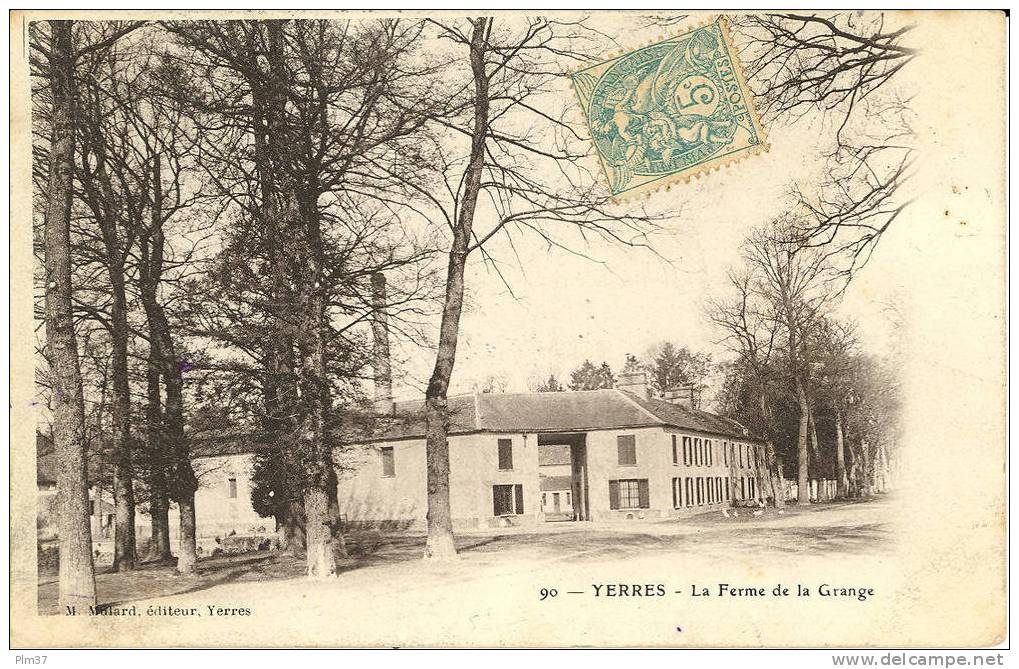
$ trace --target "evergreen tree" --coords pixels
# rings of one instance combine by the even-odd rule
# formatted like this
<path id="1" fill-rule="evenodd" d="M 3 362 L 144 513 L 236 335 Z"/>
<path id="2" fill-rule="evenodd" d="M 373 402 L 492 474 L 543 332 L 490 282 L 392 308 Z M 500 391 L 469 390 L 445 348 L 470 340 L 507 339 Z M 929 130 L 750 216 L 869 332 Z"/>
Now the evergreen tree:
<path id="1" fill-rule="evenodd" d="M 589 359 L 585 359 L 581 366 L 574 370 L 571 374 L 569 387 L 573 390 L 585 390 L 608 389 L 614 387 L 615 377 L 609 365 L 605 362 L 596 367 Z"/>

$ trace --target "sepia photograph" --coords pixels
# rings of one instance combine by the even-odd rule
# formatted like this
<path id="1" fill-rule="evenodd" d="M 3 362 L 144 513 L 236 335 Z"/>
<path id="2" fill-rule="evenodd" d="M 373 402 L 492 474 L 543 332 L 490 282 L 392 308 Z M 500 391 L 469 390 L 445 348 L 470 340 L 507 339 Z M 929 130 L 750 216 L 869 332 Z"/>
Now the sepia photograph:
<path id="1" fill-rule="evenodd" d="M 1007 336 L 1006 281 L 1007 11 L 833 10 L 489 10 L 459 11 L 11 11 L 10 649 L 159 648 L 395 648 L 983 649 L 968 664 L 988 664 L 1007 643 Z"/>

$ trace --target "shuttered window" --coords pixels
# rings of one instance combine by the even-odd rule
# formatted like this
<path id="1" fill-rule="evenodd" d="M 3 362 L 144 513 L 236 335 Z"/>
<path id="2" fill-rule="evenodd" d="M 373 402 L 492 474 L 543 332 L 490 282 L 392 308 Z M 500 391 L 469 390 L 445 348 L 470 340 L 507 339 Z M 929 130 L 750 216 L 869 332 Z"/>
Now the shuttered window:
<path id="1" fill-rule="evenodd" d="M 635 445 L 635 435 L 619 435 L 617 438 L 618 464 L 622 466 L 630 466 L 637 465 Z"/>
<path id="2" fill-rule="evenodd" d="M 626 509 L 649 508 L 649 485 L 647 479 L 624 479 L 620 480 L 609 480 L 610 509 Z"/>
<path id="3" fill-rule="evenodd" d="M 511 439 L 498 439 L 498 466 L 500 470 L 513 470 L 512 440 Z"/>
<path id="4" fill-rule="evenodd" d="M 685 466 L 690 466 L 692 461 L 691 454 L 691 438 L 687 436 L 682 437 L 683 453 L 683 461 Z"/>
<path id="5" fill-rule="evenodd" d="M 228 492 L 229 498 L 237 498 L 237 478 L 228 478 Z"/>
<path id="6" fill-rule="evenodd" d="M 713 463 L 713 442 L 710 440 L 705 440 L 706 460 L 706 464 L 711 467 Z"/>
<path id="7" fill-rule="evenodd" d="M 672 456 L 672 461 L 674 465 L 678 464 L 678 453 L 677 438 L 676 434 L 671 436 Z"/>
<path id="8" fill-rule="evenodd" d="M 685 506 L 689 507 L 693 505 L 694 501 L 693 486 L 693 479 L 690 477 L 685 477 L 685 489 L 686 493 L 685 498 Z"/>
<path id="9" fill-rule="evenodd" d="M 493 510 L 495 516 L 511 515 L 515 514 L 519 515 L 524 513 L 523 491 L 521 484 L 509 484 L 505 485 L 493 485 Z"/>

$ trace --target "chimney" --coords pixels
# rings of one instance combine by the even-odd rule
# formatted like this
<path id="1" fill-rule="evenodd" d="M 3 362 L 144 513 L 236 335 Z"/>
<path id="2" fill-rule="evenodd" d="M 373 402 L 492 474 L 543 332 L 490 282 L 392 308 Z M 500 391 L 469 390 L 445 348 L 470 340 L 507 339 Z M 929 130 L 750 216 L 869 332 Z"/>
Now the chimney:
<path id="1" fill-rule="evenodd" d="M 664 392 L 664 400 L 668 402 L 689 408 L 696 408 L 699 403 L 698 393 L 693 385 L 688 385 L 667 390 Z"/>
<path id="2" fill-rule="evenodd" d="M 392 374 L 391 370 L 387 307 L 386 280 L 384 275 L 380 272 L 375 272 L 371 278 L 373 317 L 372 325 L 373 337 L 373 363 L 375 396 L 374 407 L 376 413 L 386 415 L 393 415 L 395 411 L 395 405 L 392 398 Z"/>
<path id="3" fill-rule="evenodd" d="M 649 397 L 647 380 L 645 372 L 634 356 L 627 354 L 627 359 L 623 369 L 619 374 L 616 384 L 616 389 L 627 391 L 643 399 L 647 399 Z"/>

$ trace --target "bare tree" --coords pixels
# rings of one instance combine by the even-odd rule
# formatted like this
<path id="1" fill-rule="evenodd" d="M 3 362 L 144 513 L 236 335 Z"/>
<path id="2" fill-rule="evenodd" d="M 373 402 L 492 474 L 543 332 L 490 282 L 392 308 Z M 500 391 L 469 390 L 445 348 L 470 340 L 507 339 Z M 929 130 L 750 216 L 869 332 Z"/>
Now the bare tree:
<path id="1" fill-rule="evenodd" d="M 847 465 L 845 439 L 845 426 L 847 403 L 851 396 L 850 387 L 852 367 L 857 345 L 855 324 L 826 317 L 819 320 L 813 335 L 815 349 L 820 369 L 818 375 L 819 392 L 830 405 L 834 424 L 834 440 L 836 485 L 838 498 L 846 498 L 849 494 L 849 481 Z"/>
<path id="2" fill-rule="evenodd" d="M 743 258 L 748 273 L 734 281 L 739 293 L 735 308 L 720 308 L 714 320 L 726 329 L 728 335 L 738 340 L 746 363 L 757 358 L 758 339 L 755 333 L 762 322 L 766 323 L 769 356 L 773 346 L 781 347 L 799 410 L 799 421 L 796 452 L 798 461 L 798 502 L 804 504 L 809 503 L 809 463 L 808 438 L 811 412 L 810 391 L 812 364 L 809 342 L 813 328 L 832 296 L 828 287 L 831 271 L 825 255 L 812 249 L 804 249 L 789 241 L 790 218 L 782 218 L 758 230 L 745 242 Z M 752 314 L 754 326 L 744 320 Z"/>
<path id="3" fill-rule="evenodd" d="M 722 407 L 722 412 L 735 418 L 755 433 L 766 438 L 766 452 L 771 492 L 776 507 L 784 504 L 783 464 L 776 451 L 775 443 L 777 431 L 772 407 L 775 393 L 773 386 L 777 380 L 776 359 L 780 336 L 780 324 L 770 303 L 758 292 L 755 272 L 749 267 L 728 272 L 728 281 L 732 296 L 724 300 L 715 299 L 709 302 L 707 315 L 722 334 L 721 342 L 738 357 L 727 373 L 727 380 L 743 387 L 725 389 L 737 394 L 748 385 L 752 390 L 752 398 L 746 408 L 737 397 Z"/>
<path id="4" fill-rule="evenodd" d="M 913 153 L 910 137 L 908 101 L 896 87 L 897 78 L 919 52 L 905 43 L 913 25 L 887 27 L 885 13 L 842 12 L 829 14 L 792 13 L 748 14 L 734 17 L 733 22 L 742 43 L 741 56 L 765 120 L 782 123 L 811 119 L 831 129 L 831 145 L 819 185 L 816 189 L 794 188 L 795 202 L 808 212 L 790 231 L 798 245 L 821 248 L 840 265 L 840 276 L 847 281 L 866 263 L 883 235 L 910 202 L 902 194 L 902 187 L 909 176 Z"/>
<path id="5" fill-rule="evenodd" d="M 119 65 L 115 42 L 111 42 L 105 49 L 92 51 L 88 56 L 78 59 L 80 85 L 77 91 L 80 114 L 79 130 L 81 137 L 80 143 L 78 179 L 82 187 L 82 197 L 101 235 L 103 263 L 107 272 L 110 302 L 109 315 L 103 322 L 108 328 L 111 343 L 112 379 L 111 391 L 112 419 L 111 449 L 113 457 L 113 490 L 115 509 L 114 570 L 129 571 L 135 568 L 137 560 L 135 541 L 135 509 L 131 437 L 131 403 L 128 367 L 129 331 L 126 280 L 127 262 L 134 240 L 134 228 L 125 224 L 124 195 L 114 185 L 115 176 L 110 163 L 122 157 L 109 155 L 123 148 L 123 128 L 114 126 L 123 117 L 111 113 L 115 107 L 107 92 L 116 85 L 111 80 L 116 77 Z M 81 28 L 101 33 L 102 29 L 85 22 Z"/>
<path id="6" fill-rule="evenodd" d="M 542 111 L 540 99 L 569 66 L 594 57 L 585 48 L 601 51 L 605 39 L 579 22 L 565 22 L 530 16 L 515 20 L 483 17 L 459 21 L 431 21 L 429 35 L 449 46 L 450 59 L 437 77 L 436 94 L 443 96 L 441 111 L 430 118 L 431 142 L 422 143 L 426 168 L 413 173 L 379 163 L 376 167 L 402 187 L 393 194 L 409 217 L 423 218 L 447 236 L 445 293 L 435 361 L 426 392 L 426 456 L 428 497 L 426 559 L 456 558 L 449 501 L 449 459 L 447 395 L 455 364 L 468 258 L 476 251 L 497 274 L 500 268 L 490 249 L 493 240 L 524 231 L 536 234 L 551 247 L 576 252 L 562 237 L 573 232 L 586 244 L 590 236 L 633 246 L 648 246 L 645 235 L 653 220 L 647 214 L 623 212 L 614 207 L 582 160 L 587 149 L 584 138 L 562 117 Z"/>

